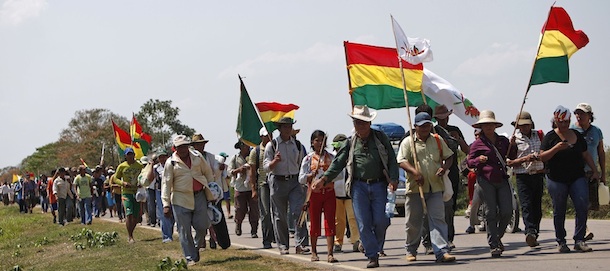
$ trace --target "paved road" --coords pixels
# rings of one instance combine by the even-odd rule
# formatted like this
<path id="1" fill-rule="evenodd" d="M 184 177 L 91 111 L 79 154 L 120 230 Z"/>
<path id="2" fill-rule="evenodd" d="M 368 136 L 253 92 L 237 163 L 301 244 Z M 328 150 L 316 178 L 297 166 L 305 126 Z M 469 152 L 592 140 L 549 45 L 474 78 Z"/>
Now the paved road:
<path id="1" fill-rule="evenodd" d="M 440 264 L 435 263 L 433 255 L 423 255 L 423 247 L 420 248 L 417 262 L 409 262 L 405 261 L 404 237 L 404 218 L 394 217 L 388 230 L 385 251 L 388 256 L 380 259 L 380 267 L 375 270 L 392 270 L 405 267 L 409 270 L 437 270 L 442 267 L 452 271 L 469 270 L 491 270 L 500 268 L 504 270 L 537 270 L 541 268 L 554 271 L 582 269 L 587 270 L 610 270 L 610 221 L 598 220 L 590 220 L 588 224 L 590 229 L 595 233 L 595 238 L 587 243 L 593 248 L 594 252 L 588 253 L 580 253 L 574 252 L 561 255 L 557 250 L 554 238 L 552 219 L 543 219 L 539 241 L 541 245 L 533 250 L 525 244 L 523 233 L 506 234 L 503 239 L 506 250 L 501 258 L 491 259 L 485 233 L 464 234 L 468 221 L 463 217 L 456 217 L 455 221 L 457 234 L 454 241 L 457 247 L 452 254 L 457 257 L 456 263 Z M 252 239 L 248 233 L 238 237 L 234 233 L 234 221 L 227 221 L 233 247 L 245 247 L 255 252 L 284 258 L 295 261 L 310 262 L 310 255 L 295 255 L 293 247 L 290 251 L 290 255 L 279 256 L 279 249 L 262 249 L 261 239 Z M 351 252 L 340 253 L 335 253 L 335 257 L 341 262 L 332 264 L 321 261 L 316 263 L 320 268 L 330 270 L 361 270 L 366 269 L 367 259 L 360 252 L 352 252 L 350 243 L 343 246 Z M 318 244 L 319 255 L 321 260 L 326 259 L 325 239 L 319 239 Z M 566 225 L 569 237 L 573 232 L 574 220 L 567 220 Z M 247 217 L 242 229 L 245 234 L 250 232 Z M 568 236 L 568 243 L 573 247 Z"/>

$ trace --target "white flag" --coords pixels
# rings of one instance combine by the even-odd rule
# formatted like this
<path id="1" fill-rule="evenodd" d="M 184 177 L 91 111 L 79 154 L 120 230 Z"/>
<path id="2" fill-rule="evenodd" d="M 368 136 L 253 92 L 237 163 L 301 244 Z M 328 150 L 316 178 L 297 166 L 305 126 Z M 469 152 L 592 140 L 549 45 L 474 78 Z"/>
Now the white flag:
<path id="1" fill-rule="evenodd" d="M 432 52 L 430 48 L 430 44 L 429 40 L 420 38 L 410 38 L 405 35 L 402 29 L 395 19 L 391 16 L 396 44 L 397 52 L 400 57 L 409 63 L 416 65 L 425 62 L 429 62 L 433 60 L 433 56 Z"/>
<path id="2" fill-rule="evenodd" d="M 465 122 L 470 125 L 474 124 L 478 120 L 479 114 L 479 110 L 474 106 L 472 102 L 465 97 L 461 92 L 450 83 L 444 79 L 430 71 L 424 68 L 424 73 L 422 81 L 422 89 L 425 95 L 439 104 L 444 104 L 448 109 L 453 111 L 454 114 Z"/>

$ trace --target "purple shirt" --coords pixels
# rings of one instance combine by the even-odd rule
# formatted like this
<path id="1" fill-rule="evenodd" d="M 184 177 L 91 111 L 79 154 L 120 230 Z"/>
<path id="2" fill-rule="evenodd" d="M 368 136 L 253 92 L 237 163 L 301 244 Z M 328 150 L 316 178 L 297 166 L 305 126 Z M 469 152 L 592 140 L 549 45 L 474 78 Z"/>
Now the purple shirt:
<path id="1" fill-rule="evenodd" d="M 509 140 L 503 136 L 496 135 L 496 140 L 493 144 L 482 132 L 480 137 L 472 143 L 468 157 L 468 166 L 472 168 L 476 168 L 478 175 L 484 177 L 491 182 L 500 182 L 508 178 L 505 167 L 502 164 L 498 158 L 495 151 L 491 145 L 495 145 L 495 146 L 502 157 L 502 159 L 506 159 L 509 145 Z M 487 162 L 483 163 L 479 160 L 479 155 L 484 155 L 488 157 Z"/>

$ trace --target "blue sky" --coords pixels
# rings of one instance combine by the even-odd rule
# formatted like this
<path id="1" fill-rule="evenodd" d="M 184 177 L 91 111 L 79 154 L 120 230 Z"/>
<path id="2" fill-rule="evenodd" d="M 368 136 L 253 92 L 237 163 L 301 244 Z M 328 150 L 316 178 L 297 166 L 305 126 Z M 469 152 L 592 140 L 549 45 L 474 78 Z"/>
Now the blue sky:
<path id="1" fill-rule="evenodd" d="M 179 119 L 211 141 L 206 149 L 216 153 L 222 151 L 233 153 L 239 94 L 237 74 L 241 74 L 254 102 L 271 101 L 296 104 L 301 107 L 296 114 L 300 140 L 306 143 L 313 129 L 326 130 L 330 136 L 351 131 L 350 106 L 343 40 L 389 47 L 394 46 L 390 15 L 394 16 L 408 36 L 428 38 L 435 57 L 426 67 L 452 83 L 480 109 L 492 109 L 505 125 L 498 132 L 512 133 L 510 123 L 518 113 L 529 78 L 541 29 L 553 1 L 444 1 L 371 1 L 90 1 L 0 0 L 0 119 L 4 128 L 0 136 L 0 168 L 17 164 L 41 146 L 56 141 L 76 111 L 94 108 L 106 108 L 127 118 L 149 99 L 170 100 L 181 109 Z M 608 95 L 604 84 L 609 51 L 603 48 L 610 44 L 609 15 L 610 1 L 558 1 L 555 5 L 564 7 L 571 16 L 576 29 L 582 29 L 590 37 L 590 43 L 570 59 L 571 82 L 567 84 L 549 84 L 532 87 L 525 107 L 533 116 L 538 128 L 549 131 L 551 113 L 558 104 L 572 109 L 580 102 L 590 102 L 596 115 L 595 124 L 605 131 L 610 128 L 610 111 L 606 110 Z M 406 111 L 402 109 L 381 110 L 375 122 L 395 122 L 407 127 Z M 449 122 L 460 127 L 471 141 L 471 128 L 455 116 Z"/>

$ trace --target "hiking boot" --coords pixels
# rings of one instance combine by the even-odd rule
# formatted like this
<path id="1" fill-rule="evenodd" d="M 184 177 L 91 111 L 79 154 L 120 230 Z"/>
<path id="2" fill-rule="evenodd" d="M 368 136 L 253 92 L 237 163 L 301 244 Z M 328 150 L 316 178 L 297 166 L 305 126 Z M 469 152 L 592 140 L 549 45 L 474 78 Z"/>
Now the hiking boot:
<path id="1" fill-rule="evenodd" d="M 560 243 L 556 246 L 558 247 L 558 251 L 561 253 L 567 253 L 571 251 L 569 247 L 568 247 L 566 243 Z"/>
<path id="2" fill-rule="evenodd" d="M 471 234 L 475 233 L 475 228 L 473 226 L 469 226 L 466 230 L 465 232 L 469 234 Z"/>
<path id="3" fill-rule="evenodd" d="M 584 242 L 586 241 L 577 241 L 574 246 L 574 249 L 581 252 L 590 252 L 594 251 Z"/>
<path id="4" fill-rule="evenodd" d="M 409 252 L 406 256 L 406 260 L 409 262 L 413 262 L 417 260 L 416 255 L 414 255 L 410 253 Z"/>
<path id="5" fill-rule="evenodd" d="M 370 258 L 369 261 L 368 265 L 367 263 L 367 268 L 374 268 L 379 267 L 379 263 L 378 258 Z"/>
<path id="6" fill-rule="evenodd" d="M 449 262 L 454 262 L 456 261 L 456 257 L 448 253 L 444 253 L 441 257 L 436 260 L 436 262 L 440 263 L 440 262 L 444 263 Z"/>
<path id="7" fill-rule="evenodd" d="M 532 233 L 528 233 L 526 236 L 526 240 L 525 240 L 527 245 L 531 247 L 535 247 L 539 245 L 539 241 L 538 243 L 536 235 Z"/>

